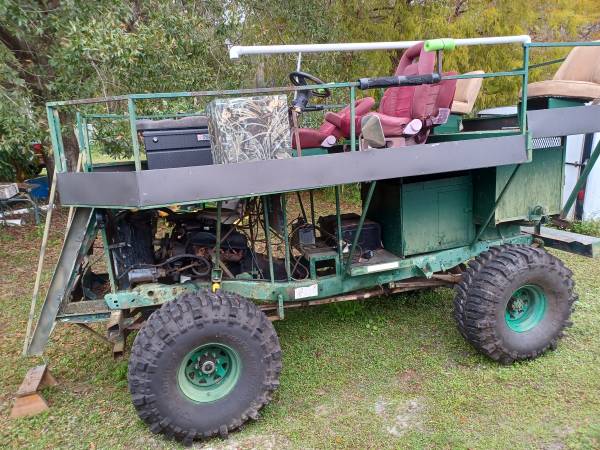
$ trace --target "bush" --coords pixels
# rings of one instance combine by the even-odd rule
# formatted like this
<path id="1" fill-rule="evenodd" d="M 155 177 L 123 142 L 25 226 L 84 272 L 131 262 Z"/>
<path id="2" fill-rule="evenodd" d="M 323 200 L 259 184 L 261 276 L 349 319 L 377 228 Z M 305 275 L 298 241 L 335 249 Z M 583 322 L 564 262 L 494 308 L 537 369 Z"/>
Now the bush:
<path id="1" fill-rule="evenodd" d="M 570 231 L 581 234 L 586 235 L 600 237 L 600 220 L 590 220 L 588 221 L 581 221 L 572 223 L 570 227 Z"/>
<path id="2" fill-rule="evenodd" d="M 35 123 L 25 114 L 18 109 L 4 101 L 0 103 L 0 181 L 16 181 L 20 182 L 35 175 L 39 172 L 39 165 L 34 154 L 31 143 L 39 137 L 39 130 Z"/>

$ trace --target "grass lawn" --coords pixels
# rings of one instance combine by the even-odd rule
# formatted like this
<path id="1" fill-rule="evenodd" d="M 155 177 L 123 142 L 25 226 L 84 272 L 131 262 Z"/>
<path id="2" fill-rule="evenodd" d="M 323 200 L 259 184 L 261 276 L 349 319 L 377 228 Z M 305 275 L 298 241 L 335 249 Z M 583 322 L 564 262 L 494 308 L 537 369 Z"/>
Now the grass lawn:
<path id="1" fill-rule="evenodd" d="M 452 290 L 442 289 L 378 299 L 359 304 L 331 305 L 286 313 L 286 320 L 276 324 L 283 352 L 282 383 L 271 404 L 263 410 L 260 420 L 251 422 L 228 439 L 196 443 L 195 448 L 471 448 L 600 448 L 600 264 L 593 260 L 556 252 L 574 272 L 580 297 L 569 332 L 556 350 L 535 360 L 504 367 L 478 354 L 459 334 L 452 319 Z M 45 355 L 60 385 L 43 392 L 52 409 L 37 417 L 15 420 L 8 418 L 14 395 L 26 371 L 41 360 L 20 357 L 41 234 L 41 227 L 0 228 L 0 448 L 179 448 L 178 444 L 150 433 L 136 415 L 128 396 L 125 361 L 112 361 L 110 351 L 84 331 L 72 325 L 58 325 Z M 66 214 L 60 210 L 50 241 L 50 253 L 54 259 L 58 256 Z M 44 279 L 47 286 L 51 271 L 47 268 Z"/>

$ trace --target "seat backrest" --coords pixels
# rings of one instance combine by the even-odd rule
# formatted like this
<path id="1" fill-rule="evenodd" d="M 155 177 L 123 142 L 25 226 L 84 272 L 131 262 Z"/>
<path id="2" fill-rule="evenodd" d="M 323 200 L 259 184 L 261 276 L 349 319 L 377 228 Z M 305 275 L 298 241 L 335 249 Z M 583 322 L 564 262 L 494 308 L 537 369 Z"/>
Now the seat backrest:
<path id="1" fill-rule="evenodd" d="M 482 86 L 483 78 L 469 78 L 467 79 L 461 79 L 457 80 L 455 94 L 451 109 L 452 113 L 463 114 L 468 114 L 472 111 Z M 481 70 L 469 72 L 465 74 L 467 75 L 484 74 L 485 72 Z"/>
<path id="2" fill-rule="evenodd" d="M 570 52 L 567 57 L 553 77 L 554 80 L 569 81 L 579 81 L 590 82 L 600 84 L 600 46 L 592 47 L 574 47 Z"/>
<path id="3" fill-rule="evenodd" d="M 424 118 L 428 116 L 427 112 L 427 107 L 428 99 L 431 95 L 430 85 L 421 85 L 419 86 L 411 86 L 393 87 L 386 90 L 380 103 L 378 111 L 384 114 L 397 117 Z M 406 75 L 420 75 L 434 72 L 436 56 L 434 52 L 426 52 L 424 49 L 424 43 L 421 42 L 407 49 L 402 56 L 395 72 L 395 76 Z"/>

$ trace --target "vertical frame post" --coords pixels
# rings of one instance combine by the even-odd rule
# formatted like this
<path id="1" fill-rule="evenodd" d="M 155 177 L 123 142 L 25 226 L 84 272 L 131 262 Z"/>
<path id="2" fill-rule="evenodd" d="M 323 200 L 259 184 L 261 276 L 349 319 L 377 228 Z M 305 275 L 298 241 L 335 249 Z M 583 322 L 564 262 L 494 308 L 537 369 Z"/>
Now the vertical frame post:
<path id="1" fill-rule="evenodd" d="M 134 101 L 132 98 L 128 98 L 128 111 L 130 127 L 135 167 L 135 171 L 141 171 L 141 166 L 139 144 L 137 136 L 136 121 L 136 109 Z"/>
<path id="2" fill-rule="evenodd" d="M 310 208 L 311 217 L 311 221 L 314 228 L 316 225 L 315 220 L 315 216 L 314 197 L 314 190 L 311 189 L 309 192 Z"/>
<path id="3" fill-rule="evenodd" d="M 55 168 L 57 173 L 63 171 L 61 150 L 59 147 L 57 130 L 56 130 L 54 118 L 54 107 L 46 106 L 47 117 L 49 130 L 50 134 L 53 151 Z"/>
<path id="4" fill-rule="evenodd" d="M 526 119 L 527 105 L 527 91 L 528 79 L 529 61 L 529 57 L 530 47 L 526 42 L 523 46 L 523 69 L 522 84 L 523 82 L 520 110 L 520 122 L 521 132 L 525 134 L 527 123 Z"/>
<path id="5" fill-rule="evenodd" d="M 218 200 L 217 204 L 216 233 L 216 237 L 215 248 L 213 256 L 213 268 L 211 276 L 211 280 L 213 283 L 213 291 L 219 288 L 218 284 L 221 280 L 222 276 L 220 254 L 221 247 L 222 221 L 222 202 Z"/>
<path id="6" fill-rule="evenodd" d="M 341 211 L 340 204 L 340 189 L 339 185 L 334 186 L 335 195 L 336 215 L 336 219 L 337 223 L 336 232 L 337 236 L 336 236 L 338 251 L 338 258 L 341 263 L 343 259 L 342 236 Z"/>
<path id="7" fill-rule="evenodd" d="M 91 153 L 88 124 L 87 118 L 84 115 L 82 124 L 84 131 L 84 140 L 86 160 L 87 165 L 85 171 L 90 173 L 93 169 L 93 161 Z"/>
<path id="8" fill-rule="evenodd" d="M 363 204 L 363 209 L 359 221 L 358 225 L 348 257 L 347 261 L 344 268 L 348 273 L 350 272 L 352 261 L 353 256 L 360 237 L 366 216 L 376 185 L 376 181 L 372 181 L 370 184 L 369 190 Z"/>
<path id="9" fill-rule="evenodd" d="M 350 123 L 351 152 L 356 150 L 355 122 L 356 115 L 355 106 L 356 92 L 354 86 L 351 86 L 350 91 L 350 100 L 351 112 Z"/>
<path id="10" fill-rule="evenodd" d="M 76 113 L 76 119 L 77 137 L 79 152 L 82 159 L 82 168 L 84 172 L 86 172 L 87 160 L 87 156 L 85 150 L 85 141 L 84 137 L 82 115 L 78 110 Z M 85 160 L 83 159 L 85 156 Z"/>
<path id="11" fill-rule="evenodd" d="M 117 290 L 115 279 L 114 271 L 110 254 L 110 249 L 109 245 L 105 226 L 101 226 L 100 229 L 102 239 L 104 255 L 108 273 L 112 293 L 115 293 Z"/>
<path id="12" fill-rule="evenodd" d="M 284 257 L 286 273 L 288 281 L 292 280 L 291 279 L 291 269 L 290 265 L 291 251 L 289 241 L 289 236 L 287 220 L 287 197 L 286 193 L 282 193 L 281 196 L 282 207 L 283 225 L 284 251 L 285 252 Z"/>
<path id="13" fill-rule="evenodd" d="M 266 244 L 268 256 L 270 277 L 271 282 L 274 283 L 275 279 L 274 277 L 273 258 L 270 237 L 270 229 L 268 213 L 268 196 L 262 196 L 263 209 L 264 221 L 264 228 Z"/>

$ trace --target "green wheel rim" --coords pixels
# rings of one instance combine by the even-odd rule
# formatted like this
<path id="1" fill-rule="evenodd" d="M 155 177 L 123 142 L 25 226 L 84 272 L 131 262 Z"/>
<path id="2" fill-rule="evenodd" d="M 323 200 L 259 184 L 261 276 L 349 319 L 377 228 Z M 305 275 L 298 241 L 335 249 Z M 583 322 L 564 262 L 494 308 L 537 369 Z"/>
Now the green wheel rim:
<path id="1" fill-rule="evenodd" d="M 190 399 L 195 402 L 204 403 L 213 402 L 222 398 L 229 394 L 235 386 L 240 376 L 241 368 L 241 362 L 238 353 L 226 345 L 214 343 L 210 343 L 195 348 L 184 357 L 180 365 L 177 379 L 180 390 Z"/>
<path id="2" fill-rule="evenodd" d="M 539 286 L 533 285 L 524 285 L 514 292 L 507 304 L 505 312 L 505 320 L 508 327 L 513 331 L 520 333 L 528 331 L 536 327 L 544 318 L 547 307 L 547 299 L 545 293 Z"/>

